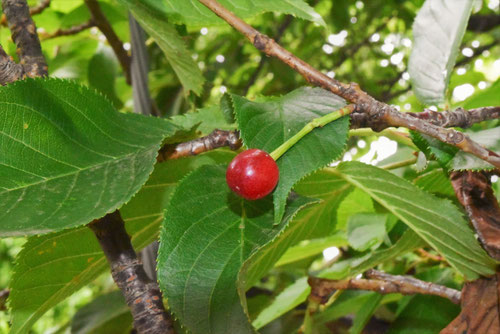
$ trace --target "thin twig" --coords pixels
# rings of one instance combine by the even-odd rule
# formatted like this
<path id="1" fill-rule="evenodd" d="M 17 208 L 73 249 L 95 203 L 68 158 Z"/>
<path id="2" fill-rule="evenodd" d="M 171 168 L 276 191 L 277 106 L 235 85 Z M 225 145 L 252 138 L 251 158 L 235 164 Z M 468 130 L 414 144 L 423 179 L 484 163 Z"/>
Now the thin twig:
<path id="1" fill-rule="evenodd" d="M 39 14 L 44 11 L 47 7 L 49 7 L 51 0 L 42 0 L 37 6 L 30 8 L 30 15 L 32 16 L 38 14 Z M 0 19 L 0 25 L 5 26 L 7 26 L 7 19 L 4 13 L 3 13 Z"/>
<path id="2" fill-rule="evenodd" d="M 309 277 L 308 282 L 311 287 L 311 291 L 310 298 L 319 303 L 325 303 L 331 294 L 337 290 L 349 290 L 349 289 L 374 291 L 381 294 L 400 293 L 404 295 L 421 294 L 434 295 L 446 298 L 456 304 L 460 304 L 460 291 L 436 284 L 419 280 L 408 276 L 391 275 L 379 272 L 372 269 L 365 273 L 369 279 L 365 279 L 361 278 L 357 279 L 333 280 L 311 277 Z"/>
<path id="3" fill-rule="evenodd" d="M 123 43 L 116 34 L 113 29 L 111 25 L 103 13 L 97 0 L 85 0 L 85 4 L 86 4 L 91 14 L 91 16 L 95 24 L 104 35 L 108 41 L 118 59 L 120 63 L 126 78 L 127 83 L 130 84 L 131 82 L 130 69 L 130 57 L 127 52 L 123 47 Z"/>
<path id="4" fill-rule="evenodd" d="M 174 145 L 166 145 L 161 148 L 157 157 L 157 162 L 162 162 L 166 160 L 196 155 L 222 147 L 228 147 L 233 150 L 236 150 L 240 148 L 242 144 L 239 135 L 238 131 L 228 131 L 216 129 L 210 134 L 204 137 Z"/>
<path id="5" fill-rule="evenodd" d="M 24 68 L 26 75 L 30 77 L 46 76 L 48 73 L 48 68 L 43 54 L 41 48 L 39 39 L 36 31 L 36 27 L 30 15 L 29 8 L 25 0 L 2 0 L 2 7 L 7 19 L 9 27 L 12 33 L 12 38 L 17 47 L 17 51 L 20 59 L 20 63 Z"/>
<path id="6" fill-rule="evenodd" d="M 10 294 L 10 290 L 8 289 L 4 289 L 0 291 L 0 311 L 3 311 L 7 309 L 6 305 L 7 301 L 8 298 Z"/>
<path id="7" fill-rule="evenodd" d="M 356 83 L 346 84 L 330 78 L 282 47 L 266 35 L 262 34 L 236 16 L 214 0 L 198 0 L 237 30 L 241 32 L 255 47 L 269 56 L 276 57 L 300 74 L 311 84 L 324 88 L 356 105 L 358 111 L 368 114 L 374 123 L 371 127 L 376 131 L 381 127 L 391 126 L 408 128 L 430 136 L 474 155 L 500 168 L 500 156 L 496 153 L 483 147 L 464 134 L 453 129 L 442 128 L 418 119 L 406 113 L 401 113 L 394 108 L 382 102 L 378 101 L 360 89 Z"/>
<path id="8" fill-rule="evenodd" d="M 146 273 L 133 248 L 128 235 L 125 229 L 123 221 L 118 211 L 116 211 L 98 220 L 92 222 L 89 226 L 95 234 L 111 267 L 112 277 L 122 292 L 131 311 L 134 321 L 134 327 L 138 333 L 159 334 L 175 334 L 174 330 L 172 320 L 164 308 L 161 293 L 157 283 L 150 280 Z"/>
<path id="9" fill-rule="evenodd" d="M 54 38 L 62 36 L 74 35 L 79 33 L 96 25 L 93 19 L 89 19 L 89 20 L 83 23 L 64 29 L 59 29 L 52 33 L 39 33 L 42 40 L 45 40 Z"/>

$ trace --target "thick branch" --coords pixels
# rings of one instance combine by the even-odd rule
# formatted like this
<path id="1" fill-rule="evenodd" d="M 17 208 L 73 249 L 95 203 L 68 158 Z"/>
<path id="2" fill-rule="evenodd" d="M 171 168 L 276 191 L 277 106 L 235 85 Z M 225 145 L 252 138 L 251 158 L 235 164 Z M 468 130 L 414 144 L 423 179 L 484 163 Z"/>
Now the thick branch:
<path id="1" fill-rule="evenodd" d="M 308 282 L 311 287 L 311 292 L 310 297 L 320 303 L 325 303 L 331 294 L 337 290 L 345 290 L 350 289 L 374 291 L 381 294 L 400 293 L 404 295 L 421 294 L 434 295 L 446 298 L 456 304 L 460 303 L 460 292 L 456 290 L 432 283 L 419 280 L 411 277 L 403 276 L 395 276 L 372 270 L 365 272 L 370 279 L 357 279 L 333 280 L 309 277 Z"/>
<path id="2" fill-rule="evenodd" d="M 24 69 L 22 65 L 16 63 L 11 57 L 7 55 L 2 46 L 0 44 L 0 84 L 3 85 L 23 78 L 25 74 Z"/>
<path id="3" fill-rule="evenodd" d="M 300 74 L 310 83 L 328 90 L 352 103 L 357 105 L 357 111 L 368 114 L 373 124 L 372 128 L 377 131 L 380 127 L 384 128 L 388 126 L 405 127 L 428 135 L 448 144 L 455 146 L 464 151 L 472 154 L 500 168 L 500 156 L 494 152 L 486 149 L 462 133 L 452 129 L 445 129 L 420 120 L 410 115 L 398 112 L 395 108 L 376 100 L 360 89 L 356 83 L 346 84 L 330 78 L 283 48 L 270 38 L 254 29 L 221 5 L 215 0 L 198 0 L 241 33 L 257 48 L 269 56 L 276 57 Z"/>
<path id="4" fill-rule="evenodd" d="M 131 84 L 130 69 L 130 57 L 124 48 L 122 42 L 113 30 L 111 25 L 103 13 L 97 0 L 85 0 L 85 4 L 86 4 L 91 14 L 93 20 L 95 24 L 104 35 L 108 41 L 119 61 L 126 77 L 127 83 Z"/>
<path id="5" fill-rule="evenodd" d="M 51 0 L 41 0 L 39 4 L 37 6 L 30 8 L 30 10 L 29 11 L 31 16 L 38 14 L 39 14 L 45 10 L 46 8 L 50 6 L 50 4 Z M 0 19 L 0 25 L 5 26 L 7 26 L 7 20 L 5 14 L 2 14 L 1 18 Z"/>
<path id="6" fill-rule="evenodd" d="M 162 300 L 162 296 L 157 283 L 150 280 L 145 272 L 141 262 L 139 261 L 130 241 L 130 239 L 125 229 L 123 221 L 118 211 L 116 211 L 98 220 L 96 220 L 89 225 L 95 234 L 111 267 L 112 276 L 115 282 L 121 290 L 131 311 L 134 321 L 134 326 L 138 333 L 157 334 L 174 334 L 174 330 L 171 318 L 165 311 Z"/>
<path id="7" fill-rule="evenodd" d="M 467 171 L 461 172 L 455 171 L 450 174 L 452 185 L 459 201 L 465 209 L 474 228 L 478 235 L 480 241 L 490 256 L 500 261 L 500 207 L 487 177 L 480 172 Z"/>
<path id="8" fill-rule="evenodd" d="M 26 75 L 30 77 L 46 76 L 48 73 L 47 65 L 41 49 L 40 41 L 36 32 L 36 27 L 30 15 L 29 9 L 26 0 L 2 0 L 2 7 L 7 19 L 9 27 L 12 33 L 13 40 L 16 45 L 20 60 L 20 63 L 24 68 Z"/>
<path id="9" fill-rule="evenodd" d="M 215 129 L 210 135 L 190 141 L 173 145 L 166 145 L 160 149 L 157 159 L 158 162 L 162 162 L 169 159 L 177 159 L 183 157 L 192 156 L 223 147 L 228 147 L 233 150 L 236 150 L 240 148 L 242 144 L 239 135 L 238 131 L 228 131 Z"/>
<path id="10" fill-rule="evenodd" d="M 42 39 L 44 40 L 58 37 L 63 36 L 74 35 L 79 33 L 96 25 L 92 18 L 91 19 L 87 21 L 78 25 L 76 25 L 66 29 L 59 29 L 54 32 L 50 34 L 40 34 Z"/>

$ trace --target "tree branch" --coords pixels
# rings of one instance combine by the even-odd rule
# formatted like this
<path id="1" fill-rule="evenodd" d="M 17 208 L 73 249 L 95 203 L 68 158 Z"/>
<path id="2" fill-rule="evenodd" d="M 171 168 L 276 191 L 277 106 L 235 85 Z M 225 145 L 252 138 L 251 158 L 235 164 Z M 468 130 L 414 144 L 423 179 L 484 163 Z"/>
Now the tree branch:
<path id="1" fill-rule="evenodd" d="M 45 33 L 46 34 L 40 34 L 41 39 L 44 40 L 50 39 L 62 36 L 74 35 L 79 33 L 96 25 L 93 19 L 89 19 L 89 20 L 85 22 L 78 25 L 76 25 L 66 29 L 59 29 L 54 32 L 49 34 Z"/>
<path id="2" fill-rule="evenodd" d="M 228 147 L 233 150 L 239 149 L 242 145 L 238 131 L 228 131 L 215 129 L 210 135 L 193 140 L 173 145 L 166 145 L 161 148 L 156 162 L 162 162 L 169 159 L 177 159 L 183 157 L 192 156 L 223 147 Z M 409 113 L 415 117 L 441 127 L 457 127 L 466 128 L 476 123 L 488 120 L 496 119 L 500 119 L 500 107 L 483 107 L 474 109 L 466 110 L 460 108 L 454 111 L 449 111 L 437 112 L 430 110 L 426 110 L 420 113 Z M 374 127 L 368 114 L 359 113 L 351 113 L 351 129 L 366 128 Z M 379 128 L 379 132 L 384 130 Z"/>
<path id="3" fill-rule="evenodd" d="M 51 0 L 42 0 L 37 6 L 30 8 L 30 10 L 29 11 L 31 16 L 38 14 L 39 14 L 48 7 L 50 6 L 50 4 Z M 2 14 L 1 18 L 0 19 L 0 25 L 5 26 L 7 26 L 7 20 L 5 14 Z"/>
<path id="4" fill-rule="evenodd" d="M 40 41 L 36 32 L 36 27 L 30 15 L 29 9 L 26 0 L 2 0 L 2 7 L 7 19 L 9 27 L 12 33 L 12 38 L 17 47 L 17 51 L 20 59 L 20 64 L 22 65 L 27 76 L 31 77 L 46 76 L 48 73 L 47 65 L 41 49 Z"/>
<path id="5" fill-rule="evenodd" d="M 22 65 L 16 63 L 11 57 L 7 55 L 2 46 L 0 44 L 0 84 L 2 85 L 22 79 L 25 75 L 24 69 Z"/>
<path id="6" fill-rule="evenodd" d="M 215 0 L 198 0 L 241 33 L 258 49 L 266 54 L 277 58 L 289 66 L 304 77 L 311 84 L 324 88 L 356 105 L 357 111 L 368 114 L 373 124 L 372 128 L 377 132 L 380 127 L 384 128 L 388 126 L 405 127 L 422 133 L 454 146 L 464 151 L 472 154 L 500 168 L 500 155 L 481 146 L 462 133 L 452 129 L 445 129 L 418 119 L 410 115 L 399 112 L 394 108 L 382 102 L 378 101 L 360 89 L 356 83 L 346 84 L 330 78 L 282 47 L 270 38 L 254 29 L 221 5 Z"/>
<path id="7" fill-rule="evenodd" d="M 162 296 L 157 283 L 150 280 L 147 275 L 133 248 L 128 235 L 125 229 L 123 221 L 118 211 L 107 215 L 102 218 L 91 223 L 89 226 L 95 234 L 111 267 L 112 276 L 115 282 L 121 290 L 131 311 L 134 321 L 134 326 L 138 333 L 157 334 L 175 334 L 174 330 L 172 320 L 165 311 L 162 300 Z"/>
<path id="8" fill-rule="evenodd" d="M 491 257 L 500 260 L 500 207 L 487 177 L 482 172 L 464 171 L 463 172 L 455 171 L 450 174 L 451 182 L 459 201 L 465 209 L 482 245 Z"/>
<path id="9" fill-rule="evenodd" d="M 92 19 L 95 23 L 95 24 L 104 35 L 108 41 L 118 59 L 120 63 L 126 78 L 127 83 L 130 84 L 131 82 L 130 69 L 130 57 L 127 52 L 123 47 L 123 43 L 122 42 L 113 30 L 111 25 L 103 13 L 97 0 L 85 0 L 85 4 L 86 4 L 91 14 Z"/>
<path id="10" fill-rule="evenodd" d="M 309 277 L 308 282 L 311 287 L 311 292 L 310 297 L 317 302 L 322 303 L 327 302 L 330 295 L 337 290 L 345 290 L 350 289 L 374 291 L 381 294 L 400 293 L 404 295 L 421 294 L 434 295 L 446 298 L 456 304 L 460 304 L 460 291 L 436 284 L 419 280 L 408 276 L 391 275 L 371 269 L 364 274 L 371 279 L 357 279 L 333 280 Z"/>
<path id="11" fill-rule="evenodd" d="M 157 157 L 157 162 L 162 162 L 169 159 L 177 159 L 183 157 L 192 156 L 223 147 L 228 147 L 233 150 L 237 150 L 241 147 L 242 143 L 239 137 L 239 131 L 228 131 L 216 129 L 211 134 L 194 140 L 174 145 L 166 145 L 161 148 Z"/>

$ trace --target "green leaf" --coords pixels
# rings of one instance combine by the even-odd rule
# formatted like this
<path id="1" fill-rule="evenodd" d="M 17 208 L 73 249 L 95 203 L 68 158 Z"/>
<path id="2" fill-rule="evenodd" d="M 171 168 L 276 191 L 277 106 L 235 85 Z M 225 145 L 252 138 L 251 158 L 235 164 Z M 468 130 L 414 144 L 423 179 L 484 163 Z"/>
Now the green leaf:
<path id="1" fill-rule="evenodd" d="M 371 213 L 375 211 L 371 197 L 365 192 L 358 188 L 354 188 L 343 200 L 340 204 L 338 209 L 336 213 L 337 215 L 337 229 L 342 230 L 346 230 L 349 217 L 358 213 Z"/>
<path id="2" fill-rule="evenodd" d="M 271 152 L 288 139 L 294 135 L 308 123 L 315 118 L 328 114 L 345 106 L 345 101 L 331 93 L 319 88 L 306 88 L 298 89 L 282 97 L 276 98 L 267 98 L 265 102 L 253 102 L 239 96 L 232 95 L 237 120 L 243 142 L 248 148 L 257 148 Z M 307 175 L 328 164 L 340 156 L 344 149 L 347 139 L 349 123 L 348 117 L 343 117 L 321 128 L 316 129 L 307 135 L 285 153 L 277 162 L 280 172 L 280 180 L 274 192 L 275 222 L 279 222 L 283 215 L 287 196 L 295 183 Z"/>
<path id="3" fill-rule="evenodd" d="M 259 329 L 291 310 L 306 300 L 311 290 L 303 287 L 309 287 L 307 281 L 307 277 L 303 277 L 292 284 L 282 291 L 269 306 L 262 310 L 252 324 L 257 329 Z"/>
<path id="4" fill-rule="evenodd" d="M 423 152 L 424 152 L 428 160 L 435 158 L 442 167 L 446 167 L 447 165 L 453 158 L 459 150 L 458 148 L 442 142 L 436 139 L 426 135 L 419 133 L 415 131 L 411 131 L 410 133 L 413 141 L 418 148 Z"/>
<path id="5" fill-rule="evenodd" d="M 285 14 L 290 14 L 316 23 L 325 26 L 325 23 L 319 14 L 317 14 L 304 0 L 275 0 L 271 1 L 263 0 L 218 0 L 220 4 L 234 13 L 239 17 L 243 19 L 259 15 L 265 12 L 277 12 Z M 187 0 L 180 2 L 173 0 L 166 0 L 166 11 L 172 23 L 183 24 L 197 26 L 219 24 L 223 22 L 219 18 L 206 7 L 197 0 Z"/>
<path id="6" fill-rule="evenodd" d="M 85 227 L 52 234 L 29 238 L 18 257 L 11 284 L 10 305 L 12 317 L 12 326 L 11 333 L 26 333 L 37 319 L 54 306 L 78 290 L 92 281 L 109 267 L 92 231 Z M 230 161 L 234 156 L 233 152 L 220 150 L 193 157 L 175 160 L 168 160 L 156 166 L 148 181 L 129 203 L 120 209 L 134 248 L 138 251 L 156 239 L 163 216 L 163 212 L 178 181 L 190 171 L 203 165 Z"/>
<path id="7" fill-rule="evenodd" d="M 475 238 L 473 232 L 468 225 L 461 212 L 449 201 L 437 198 L 430 193 L 426 193 L 405 180 L 387 171 L 372 166 L 357 162 L 347 162 L 339 165 L 337 169 L 339 175 L 352 184 L 366 191 L 375 200 L 404 222 L 431 246 L 446 258 L 450 264 L 468 279 L 474 279 L 481 275 L 491 275 L 494 271 L 496 264 L 482 249 Z"/>
<path id="8" fill-rule="evenodd" d="M 456 1 L 452 3 L 446 0 L 426 0 L 418 14 L 413 25 L 413 46 L 410 57 L 408 70 L 410 74 L 414 93 L 422 102 L 430 104 L 443 102 L 451 73 L 454 66 L 460 44 L 464 35 L 472 7 L 472 0 Z"/>
<path id="9" fill-rule="evenodd" d="M 310 240 L 306 240 L 302 242 L 295 246 L 289 248 L 283 255 L 275 265 L 276 267 L 285 265 L 315 256 L 322 253 L 323 250 L 329 247 L 338 247 L 347 246 L 347 241 L 344 233 L 339 232 L 327 237 Z"/>
<path id="10" fill-rule="evenodd" d="M 220 103 L 220 108 L 225 120 L 228 124 L 232 124 L 236 122 L 234 112 L 234 110 L 232 102 L 231 97 L 229 94 L 225 93 L 221 98 Z"/>
<path id="11" fill-rule="evenodd" d="M 227 130 L 231 130 L 235 129 L 235 125 L 227 123 L 221 111 L 218 106 L 213 106 L 200 109 L 195 112 L 189 112 L 184 114 L 171 117 L 171 121 L 175 124 L 184 128 L 195 128 L 202 134 L 206 135 L 210 133 L 216 129 Z"/>
<path id="12" fill-rule="evenodd" d="M 454 198 L 455 194 L 452 186 L 447 174 L 441 169 L 435 169 L 425 174 L 421 175 L 414 180 L 414 184 L 424 190 L 435 194 Z"/>
<path id="13" fill-rule="evenodd" d="M 116 291 L 99 296 L 90 303 L 79 309 L 73 318 L 71 326 L 71 334 L 85 334 L 89 333 L 98 334 L 106 334 L 111 332 L 118 333 L 124 333 L 130 331 L 133 319 L 121 291 Z"/>
<path id="14" fill-rule="evenodd" d="M 440 297 L 433 296 L 418 295 L 412 298 L 392 325 L 388 334 L 433 334 L 438 333 L 452 321 L 458 314 L 460 309 L 459 306 L 452 303 L 448 300 Z"/>
<path id="15" fill-rule="evenodd" d="M 395 245 L 383 250 L 379 250 L 364 256 L 339 262 L 338 265 L 334 265 L 333 269 L 327 270 L 319 275 L 321 277 L 336 279 L 342 279 L 354 276 L 381 263 L 391 260 L 403 254 L 416 248 L 421 247 L 424 243 L 413 231 L 409 230 L 397 241 Z M 310 287 L 307 282 L 307 278 L 297 279 L 295 283 L 288 287 L 281 293 L 277 297 L 267 308 L 262 311 L 254 321 L 253 325 L 258 329 L 264 326 L 285 313 L 293 309 L 305 301 L 310 292 Z M 323 321 L 315 317 L 313 322 Z M 357 311 L 360 304 L 357 302 L 355 306 Z M 339 274 L 338 268 L 343 267 Z M 286 299 L 288 299 L 288 303 L 285 303 Z"/>
<path id="16" fill-rule="evenodd" d="M 173 25 L 169 23 L 165 12 L 165 5 L 162 1 L 150 0 L 143 0 L 139 1 L 129 0 L 119 0 L 120 3 L 126 6 L 133 14 L 135 18 L 149 35 L 158 43 L 186 91 L 191 91 L 200 96 L 203 87 L 204 78 L 198 66 L 191 56 L 182 39 Z"/>
<path id="17" fill-rule="evenodd" d="M 359 312 L 360 308 L 364 306 L 371 299 L 373 295 L 377 295 L 376 293 L 372 292 L 353 290 L 344 290 L 338 298 L 334 301 L 335 302 L 322 312 L 315 314 L 314 319 L 315 324 L 324 324 L 345 316 Z M 401 298 L 393 294 L 391 295 L 383 295 L 380 304 L 385 304 Z"/>
<path id="18" fill-rule="evenodd" d="M 320 274 L 320 277 L 334 279 L 342 279 L 352 277 L 376 266 L 379 264 L 390 261 L 417 248 L 425 246 L 425 242 L 409 228 L 393 246 L 350 259 L 338 262 L 331 267 Z"/>
<path id="19" fill-rule="evenodd" d="M 118 66 L 115 54 L 111 48 L 106 46 L 101 45 L 89 62 L 87 75 L 89 85 L 95 88 L 106 96 L 113 104 L 116 108 L 120 108 L 124 105 L 117 96 L 115 89 L 115 84 L 117 73 L 117 66 Z"/>
<path id="20" fill-rule="evenodd" d="M 89 89 L 72 82 L 55 79 L 30 79 L 17 82 L 0 88 L 0 178 L 0 236 L 40 234 L 82 225 L 113 211 L 129 200 L 142 186 L 152 171 L 160 145 L 165 137 L 173 136 L 180 128 L 164 120 L 133 114 L 118 113 L 106 99 Z"/>
<path id="21" fill-rule="evenodd" d="M 323 169 L 299 182 L 296 189 L 299 194 L 304 196 L 321 199 L 320 203 L 304 209 L 297 214 L 293 221 L 273 242 L 266 245 L 245 262 L 240 272 L 240 284 L 243 291 L 253 285 L 280 259 L 290 246 L 297 244 L 299 241 L 329 235 L 334 231 L 336 220 L 336 211 L 339 205 L 345 197 L 352 189 L 350 185 L 327 169 Z"/>
<path id="22" fill-rule="evenodd" d="M 246 313 L 244 293 L 238 296 L 236 282 L 238 273 L 243 262 L 282 232 L 296 212 L 306 205 L 310 204 L 312 200 L 300 196 L 290 201 L 286 215 L 280 225 L 274 226 L 272 204 L 268 198 L 257 201 L 246 201 L 232 193 L 225 183 L 225 166 L 202 166 L 180 182 L 168 206 L 163 227 L 161 231 L 158 261 L 158 274 L 160 285 L 172 311 L 192 333 L 254 333 Z"/>
<path id="23" fill-rule="evenodd" d="M 364 251 L 370 249 L 376 249 L 383 241 L 386 234 L 386 223 L 388 219 L 388 214 L 366 213 L 359 213 L 351 216 L 348 221 L 347 226 L 347 233 L 348 241 L 352 248 L 358 251 Z"/>
<path id="24" fill-rule="evenodd" d="M 360 334 L 364 328 L 366 324 L 370 319 L 382 300 L 383 296 L 379 294 L 372 294 L 364 303 L 355 315 L 352 327 L 350 329 L 349 334 Z"/>

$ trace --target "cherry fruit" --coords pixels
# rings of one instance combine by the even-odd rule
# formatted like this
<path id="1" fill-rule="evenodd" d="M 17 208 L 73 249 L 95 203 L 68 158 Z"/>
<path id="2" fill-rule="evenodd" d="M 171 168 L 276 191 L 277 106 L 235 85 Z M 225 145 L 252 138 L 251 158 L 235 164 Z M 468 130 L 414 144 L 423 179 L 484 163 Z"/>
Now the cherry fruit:
<path id="1" fill-rule="evenodd" d="M 272 192 L 278 182 L 279 176 L 279 170 L 277 165 L 273 158 L 266 152 L 258 149 L 249 149 L 239 154 L 232 160 L 227 169 L 226 174 L 226 180 L 229 187 L 236 193 L 242 197 L 249 200 L 254 200 L 262 198 Z"/>

